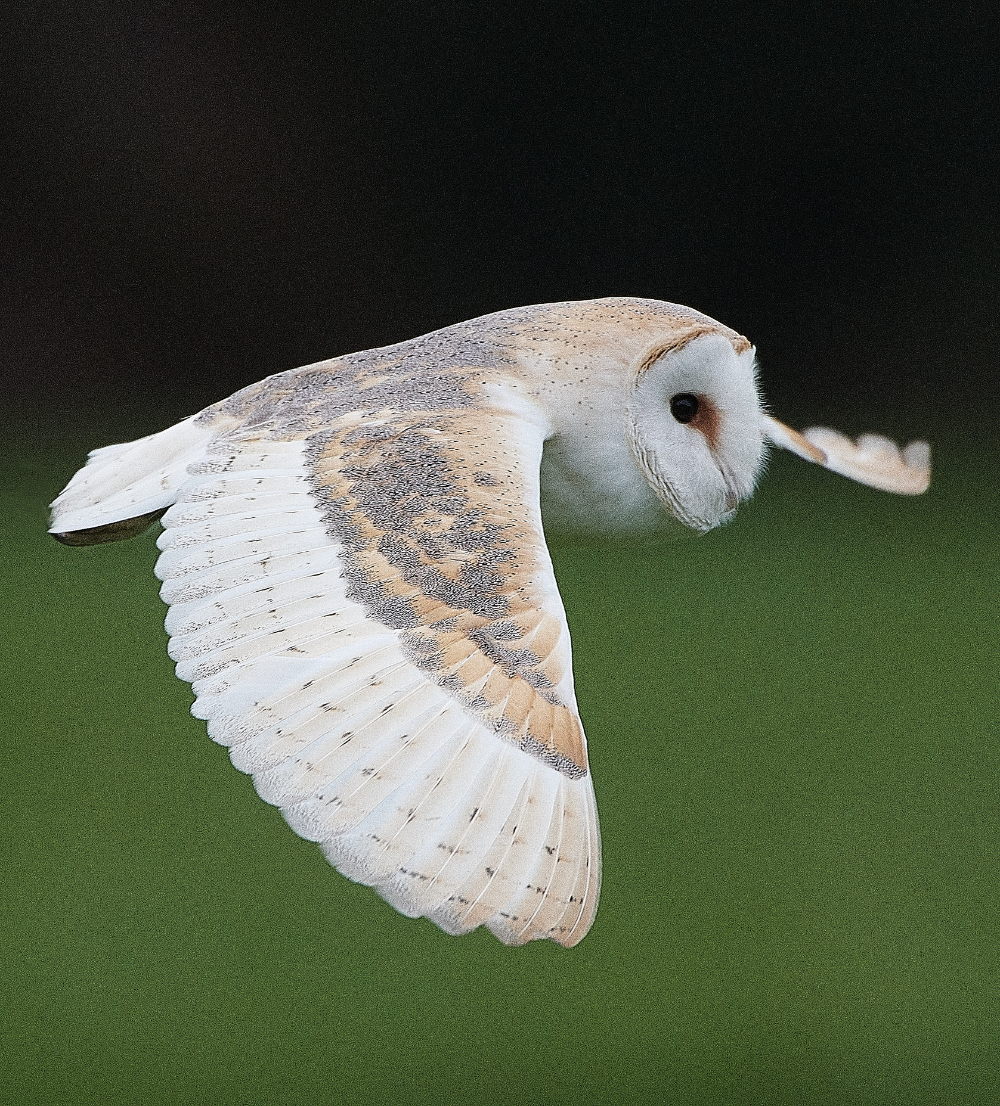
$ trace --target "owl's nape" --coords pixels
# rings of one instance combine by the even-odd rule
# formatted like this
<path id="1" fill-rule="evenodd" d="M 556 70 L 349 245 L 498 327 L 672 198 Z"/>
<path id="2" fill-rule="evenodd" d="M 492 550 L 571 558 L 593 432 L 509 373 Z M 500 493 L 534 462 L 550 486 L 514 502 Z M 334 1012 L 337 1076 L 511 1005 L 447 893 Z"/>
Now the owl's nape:
<path id="1" fill-rule="evenodd" d="M 770 416 L 764 416 L 764 434 L 770 442 L 803 458 L 855 481 L 880 490 L 903 495 L 917 495 L 926 491 L 930 481 L 930 447 L 925 441 L 913 441 L 901 449 L 889 439 L 873 434 L 862 434 L 856 442 L 840 432 L 824 427 L 811 427 L 800 433 Z"/>

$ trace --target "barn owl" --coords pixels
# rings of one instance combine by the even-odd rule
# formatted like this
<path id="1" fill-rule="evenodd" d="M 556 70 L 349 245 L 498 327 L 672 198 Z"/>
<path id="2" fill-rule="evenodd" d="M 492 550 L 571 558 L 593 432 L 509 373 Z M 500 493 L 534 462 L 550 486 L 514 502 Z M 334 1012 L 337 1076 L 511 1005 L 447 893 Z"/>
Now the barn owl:
<path id="1" fill-rule="evenodd" d="M 490 314 L 404 342 L 279 373 L 157 434 L 95 450 L 53 504 L 52 534 L 68 546 L 126 539 L 162 520 L 157 564 L 176 674 L 194 685 L 194 713 L 298 834 L 319 843 L 327 859 L 349 878 L 372 886 L 405 916 L 426 916 L 451 935 L 485 926 L 508 945 L 544 938 L 572 947 L 585 936 L 596 912 L 600 878 L 599 828 L 586 745 L 574 692 L 568 627 L 542 529 L 539 480 L 543 452 L 556 499 L 591 526 L 642 526 L 659 509 L 701 532 L 725 523 L 754 488 L 768 442 L 877 489 L 921 493 L 929 481 L 929 447 L 913 442 L 902 452 L 886 439 L 866 435 L 856 443 L 829 429 L 796 432 L 765 413 L 756 387 L 753 348 L 745 337 L 691 308 L 648 299 L 610 298 L 532 306 Z"/>

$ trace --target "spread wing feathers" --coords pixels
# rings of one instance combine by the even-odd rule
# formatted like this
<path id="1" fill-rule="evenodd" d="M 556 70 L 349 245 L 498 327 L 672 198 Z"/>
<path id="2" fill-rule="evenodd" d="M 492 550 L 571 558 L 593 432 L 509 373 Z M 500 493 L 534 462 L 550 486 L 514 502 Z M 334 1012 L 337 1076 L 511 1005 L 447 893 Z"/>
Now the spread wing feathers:
<path id="1" fill-rule="evenodd" d="M 902 449 L 889 439 L 876 434 L 863 434 L 855 441 L 835 430 L 823 427 L 812 427 L 800 433 L 770 416 L 764 415 L 763 420 L 765 436 L 773 443 L 805 459 L 858 482 L 887 492 L 910 495 L 922 494 L 928 488 L 930 480 L 930 447 L 925 441 L 912 441 Z"/>
<path id="2" fill-rule="evenodd" d="M 120 539 L 141 531 L 175 500 L 179 486 L 187 479 L 187 466 L 202 455 L 210 440 L 220 430 L 219 421 L 211 425 L 197 422 L 193 416 L 163 431 L 132 442 L 105 447 L 92 451 L 85 466 L 77 472 L 52 505 L 53 523 L 50 531 L 67 544 L 80 545 Z"/>
<path id="3" fill-rule="evenodd" d="M 179 677 L 192 682 L 197 698 L 193 709 L 266 801 L 278 806 L 295 832 L 320 844 L 326 857 L 346 876 L 371 886 L 407 916 L 427 916 L 448 933 L 461 934 L 484 924 L 509 945 L 547 936 L 567 946 L 578 942 L 588 930 L 597 905 L 600 853 L 596 810 L 572 688 L 568 632 L 538 518 L 537 470 L 542 435 L 519 420 L 496 426 L 489 443 L 466 427 L 440 420 L 417 427 L 356 426 L 307 441 L 221 439 L 194 465 L 164 520 L 157 570 L 170 611 L 166 622 Z"/>
<path id="4" fill-rule="evenodd" d="M 913 441 L 901 449 L 896 443 L 880 435 L 864 433 L 855 441 L 835 430 L 823 427 L 805 429 L 803 436 L 826 455 L 826 467 L 840 474 L 878 489 L 899 494 L 921 494 L 928 489 L 930 478 L 930 445 L 923 441 Z"/>

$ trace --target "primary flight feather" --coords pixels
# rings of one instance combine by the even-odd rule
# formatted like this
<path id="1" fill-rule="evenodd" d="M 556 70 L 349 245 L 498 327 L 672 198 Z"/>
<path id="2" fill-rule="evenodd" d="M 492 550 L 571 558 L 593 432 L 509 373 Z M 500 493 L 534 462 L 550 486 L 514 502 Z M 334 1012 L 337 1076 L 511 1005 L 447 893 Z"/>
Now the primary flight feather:
<path id="1" fill-rule="evenodd" d="M 544 442 L 546 483 L 555 509 L 594 527 L 642 526 L 663 509 L 701 532 L 725 522 L 753 489 L 768 441 L 866 484 L 901 493 L 921 493 L 930 479 L 927 446 L 914 442 L 902 453 L 888 440 L 867 435 L 857 442 L 820 427 L 801 435 L 764 413 L 756 387 L 753 348 L 743 336 L 689 308 L 654 300 L 614 298 L 517 308 L 465 322 L 396 345 L 349 355 L 273 376 L 156 435 L 96 450 L 53 504 L 52 534 L 70 546 L 129 538 L 162 518 L 158 565 L 176 674 L 194 686 L 194 712 L 298 834 L 319 843 L 330 862 L 410 916 L 425 916 L 453 935 L 485 925 L 506 944 L 547 937 L 571 947 L 585 936 L 596 911 L 601 873 L 598 821 L 583 731 L 574 695 L 569 634 L 542 529 L 539 482 Z"/>

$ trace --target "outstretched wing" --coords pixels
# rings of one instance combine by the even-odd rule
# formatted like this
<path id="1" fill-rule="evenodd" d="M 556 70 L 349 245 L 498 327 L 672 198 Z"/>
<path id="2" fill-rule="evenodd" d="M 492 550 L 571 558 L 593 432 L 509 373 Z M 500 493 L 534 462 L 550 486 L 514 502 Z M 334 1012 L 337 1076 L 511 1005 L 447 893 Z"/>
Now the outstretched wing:
<path id="1" fill-rule="evenodd" d="M 294 442 L 270 436 L 267 426 L 221 436 L 190 470 L 176 503 L 164 514 L 158 569 L 178 676 L 193 683 L 197 715 L 297 833 L 320 844 L 327 858 L 347 877 L 371 885 L 403 914 L 428 917 L 449 933 L 464 933 L 484 923 L 506 944 L 547 937 L 570 947 L 586 934 L 597 906 L 600 857 L 596 809 L 572 684 L 569 634 L 540 523 L 538 477 L 543 432 L 529 420 L 513 415 L 456 414 L 342 420 L 330 431 Z"/>
<path id="2" fill-rule="evenodd" d="M 805 459 L 858 482 L 881 490 L 900 494 L 917 495 L 927 490 L 930 480 L 930 448 L 927 442 L 915 441 L 901 449 L 892 441 L 879 435 L 865 434 L 854 441 L 840 432 L 824 427 L 812 427 L 800 433 L 770 416 L 763 416 L 764 434 L 771 442 Z"/>

